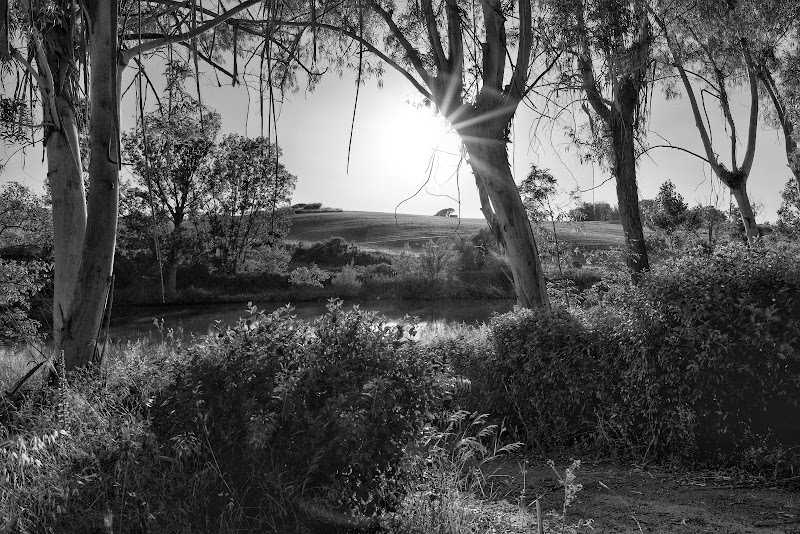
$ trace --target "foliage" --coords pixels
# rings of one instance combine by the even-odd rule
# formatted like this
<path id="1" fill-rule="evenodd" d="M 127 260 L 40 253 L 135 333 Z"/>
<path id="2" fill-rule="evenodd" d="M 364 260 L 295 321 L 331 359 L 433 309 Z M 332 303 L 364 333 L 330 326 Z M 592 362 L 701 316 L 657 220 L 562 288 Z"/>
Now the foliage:
<path id="1" fill-rule="evenodd" d="M 323 282 L 330 279 L 330 273 L 320 268 L 315 264 L 313 264 L 309 267 L 300 267 L 291 271 L 289 278 L 290 283 L 294 285 L 303 285 L 317 287 L 323 287 Z"/>
<path id="2" fill-rule="evenodd" d="M 31 300 L 44 286 L 46 277 L 50 271 L 50 265 L 37 261 L 21 262 L 0 259 L 0 341 L 32 339 L 37 334 L 39 322 L 28 317 L 31 307 Z"/>
<path id="3" fill-rule="evenodd" d="M 698 206 L 691 209 L 687 215 L 688 219 L 692 221 L 696 221 L 697 230 L 701 230 L 706 233 L 708 239 L 708 243 L 712 243 L 721 226 L 727 219 L 726 214 L 714 206 L 706 205 L 708 206 Z M 696 226 L 694 224 L 689 226 Z"/>
<path id="4" fill-rule="evenodd" d="M 297 180 L 279 161 L 281 153 L 279 148 L 263 137 L 252 139 L 236 134 L 227 134 L 212 150 L 204 172 L 209 201 L 203 209 L 204 217 L 209 225 L 210 248 L 221 251 L 221 263 L 224 271 L 233 274 L 237 272 L 249 248 L 257 243 L 271 245 L 280 241 L 288 234 L 291 223 L 290 214 L 294 213 L 288 206 Z"/>
<path id="5" fill-rule="evenodd" d="M 552 175 L 548 169 L 541 169 L 532 164 L 531 169 L 525 179 L 520 183 L 518 187 L 521 198 L 525 206 L 529 219 L 536 221 L 551 218 L 551 211 L 549 205 L 549 198 L 556 193 L 557 180 Z"/>
<path id="6" fill-rule="evenodd" d="M 391 262 L 390 258 L 379 252 L 366 251 L 360 250 L 358 246 L 340 237 L 332 237 L 326 241 L 314 243 L 309 246 L 302 243 L 298 245 L 293 254 L 292 261 L 300 263 L 315 263 L 328 267 L 340 267 L 350 264 L 365 266 Z"/>
<path id="7" fill-rule="evenodd" d="M 473 383 L 470 391 L 460 396 L 468 409 L 478 406 L 513 423 L 529 443 L 548 448 L 572 442 L 655 456 L 725 456 L 733 459 L 757 444 L 795 446 L 800 418 L 800 274 L 798 247 L 784 243 L 750 251 L 736 244 L 668 259 L 634 287 L 622 279 L 605 279 L 585 296 L 581 309 L 543 311 L 520 310 L 494 318 L 485 343 L 467 337 L 432 347 Z"/>
<path id="8" fill-rule="evenodd" d="M 671 233 L 679 227 L 684 226 L 688 223 L 696 229 L 700 223 L 694 218 L 689 218 L 688 206 L 681 195 L 676 191 L 673 183 L 668 180 L 662 184 L 656 197 L 652 202 L 643 201 L 639 203 L 644 222 L 650 229 Z"/>
<path id="9" fill-rule="evenodd" d="M 797 235 L 800 231 L 800 194 L 795 180 L 790 179 L 781 191 L 782 202 L 778 212 L 777 228 L 781 232 L 792 235 Z"/>
<path id="10" fill-rule="evenodd" d="M 186 92 L 183 85 L 190 73 L 178 61 L 167 64 L 166 109 L 146 114 L 136 128 L 123 134 L 122 141 L 127 159 L 131 162 L 139 189 L 128 192 L 133 195 L 133 205 L 123 208 L 123 213 L 128 212 L 131 222 L 127 227 L 128 232 L 139 231 L 138 242 L 146 241 L 145 230 L 152 236 L 154 218 L 160 249 L 173 274 L 179 264 L 198 253 L 202 239 L 197 224 L 208 197 L 208 184 L 201 169 L 212 148 L 220 126 L 220 116 L 203 105 Z M 168 291 L 175 293 L 174 279 L 167 277 Z M 149 199 L 152 194 L 154 213 L 144 199 Z M 149 215 L 150 225 L 145 224 L 143 214 Z M 185 225 L 190 218 L 195 222 L 193 226 Z M 135 213 L 137 209 L 145 208 L 144 212 Z"/>
<path id="11" fill-rule="evenodd" d="M 51 247 L 52 240 L 51 217 L 49 211 L 45 206 L 45 199 L 41 196 L 34 193 L 27 187 L 16 182 L 9 182 L 0 186 L 0 249 L 9 247 L 20 248 L 32 248 L 47 249 Z"/>
<path id="12" fill-rule="evenodd" d="M 612 207 L 608 202 L 600 202 L 590 203 L 584 202 L 579 206 L 569 211 L 567 216 L 574 221 L 612 221 L 621 219 L 617 205 Z"/>
<path id="13" fill-rule="evenodd" d="M 355 292 L 363 286 L 363 282 L 359 278 L 359 273 L 352 263 L 343 267 L 341 271 L 333 277 L 332 282 L 333 287 L 347 293 Z"/>
<path id="14" fill-rule="evenodd" d="M 413 334 L 413 327 L 389 325 L 373 313 L 342 309 L 340 301 L 332 301 L 325 315 L 309 323 L 296 320 L 286 308 L 267 315 L 260 313 L 206 339 L 203 344 L 187 349 L 184 363 L 174 372 L 174 382 L 160 398 L 156 417 L 161 443 L 174 443 L 172 455 L 198 466 L 211 461 L 220 475 L 219 490 L 238 502 L 257 504 L 263 517 L 281 521 L 301 507 L 332 517 L 368 516 L 395 507 L 403 497 L 402 461 L 405 446 L 419 436 L 432 411 L 441 405 L 450 383 L 441 364 L 415 348 L 404 334 Z"/>
<path id="15" fill-rule="evenodd" d="M 265 274 L 263 273 L 285 275 L 288 271 L 288 267 L 291 260 L 291 254 L 286 248 L 280 245 L 271 245 L 263 244 L 257 248 L 253 248 L 249 250 L 245 259 L 242 264 L 240 272 L 247 274 Z"/>
<path id="16" fill-rule="evenodd" d="M 166 345 L 150 346 L 128 344 L 120 349 L 112 348 L 101 380 L 90 372 L 73 375 L 69 386 L 58 389 L 32 389 L 27 385 L 13 397 L 4 396 L 0 404 L 0 502 L 0 516 L 8 532 L 53 532 L 76 533 L 106 531 L 113 526 L 114 532 L 186 532 L 195 531 L 208 503 L 198 495 L 208 479 L 208 474 L 187 472 L 162 457 L 147 421 L 147 415 L 155 391 L 163 385 L 164 360 L 171 349 Z M 10 391 L 13 383 L 3 383 L 3 391 Z"/>

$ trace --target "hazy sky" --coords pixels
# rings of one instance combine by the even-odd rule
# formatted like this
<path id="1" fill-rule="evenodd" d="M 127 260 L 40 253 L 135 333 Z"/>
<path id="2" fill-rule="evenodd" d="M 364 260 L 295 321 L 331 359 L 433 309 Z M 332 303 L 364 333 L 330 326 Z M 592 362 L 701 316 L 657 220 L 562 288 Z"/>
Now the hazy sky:
<path id="1" fill-rule="evenodd" d="M 391 71 L 386 72 L 383 90 L 371 79 L 360 90 L 348 173 L 347 151 L 355 94 L 354 80 L 328 75 L 313 93 L 302 91 L 289 95 L 279 111 L 278 142 L 283 151 L 283 164 L 299 178 L 292 202 L 320 202 L 340 209 L 430 214 L 447 207 L 459 208 L 456 199 L 461 199 L 460 213 L 464 217 L 480 217 L 478 197 L 469 166 L 461 158 L 457 136 L 429 109 L 420 106 L 420 98 L 408 81 Z M 584 189 L 583 200 L 617 202 L 613 179 L 591 192 L 587 190 L 609 179 L 607 170 L 579 162 L 574 148 L 567 143 L 561 126 L 540 125 L 536 140 L 533 129 L 536 113 L 521 107 L 513 128 L 513 142 L 509 149 L 517 182 L 524 178 L 532 163 L 550 169 L 564 191 Z M 689 155 L 672 149 L 655 149 L 640 160 L 639 175 L 640 198 L 653 198 L 664 181 L 670 178 L 690 205 L 714 203 L 714 195 L 727 190 L 713 177 L 708 165 Z M 748 186 L 752 201 L 763 206 L 759 221 L 775 220 L 782 187 L 790 175 L 777 131 L 761 126 L 754 168 Z M 223 131 L 256 136 L 260 134 L 257 94 L 240 86 L 219 88 L 210 79 L 204 79 L 204 103 L 218 110 L 223 117 Z M 666 102 L 656 91 L 650 124 L 651 130 L 675 144 L 699 153 L 703 151 L 686 98 Z M 0 181 L 15 180 L 34 188 L 41 188 L 45 177 L 41 147 L 33 147 L 11 157 Z M 713 109 L 708 113 L 719 127 L 713 133 L 721 155 L 731 152 L 718 115 Z M 123 129 L 134 127 L 135 99 L 132 90 L 123 103 Z M 740 130 L 745 128 L 748 109 L 743 105 L 737 107 L 741 122 Z M 718 196 L 718 206 L 725 209 L 729 195 Z M 650 138 L 650 145 L 662 143 L 654 133 Z"/>

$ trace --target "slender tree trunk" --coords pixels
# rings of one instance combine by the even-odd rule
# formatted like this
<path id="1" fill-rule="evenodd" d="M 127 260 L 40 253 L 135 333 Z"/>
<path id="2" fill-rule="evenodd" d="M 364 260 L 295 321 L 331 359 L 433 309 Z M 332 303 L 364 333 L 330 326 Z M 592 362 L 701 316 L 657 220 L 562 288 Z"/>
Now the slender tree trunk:
<path id="1" fill-rule="evenodd" d="M 479 188 L 491 203 L 492 211 L 487 211 L 488 206 L 484 206 L 484 214 L 493 230 L 499 233 L 511 267 L 518 303 L 523 308 L 546 308 L 550 306 L 545 281 L 537 247 L 528 217 L 512 175 L 506 149 L 506 143 L 502 135 L 477 137 L 472 133 L 459 132 L 466 148 L 470 164 Z"/>
<path id="2" fill-rule="evenodd" d="M 177 279 L 178 261 L 171 253 L 166 265 L 165 288 L 165 292 L 168 300 L 174 300 L 177 295 Z"/>
<path id="3" fill-rule="evenodd" d="M 625 236 L 627 252 L 626 264 L 635 283 L 639 273 L 649 270 L 649 260 L 644 239 L 639 204 L 633 129 L 633 125 L 626 125 L 621 121 L 616 120 L 616 112 L 615 117 L 611 126 L 613 150 L 615 162 L 613 171 L 616 181 L 617 196 L 621 220 Z"/>
<path id="4" fill-rule="evenodd" d="M 61 344 L 67 371 L 92 363 L 96 348 L 96 340 L 101 324 L 113 266 L 119 199 L 119 86 L 118 79 L 120 67 L 117 46 L 117 2 L 113 0 L 87 0 L 84 5 L 89 23 L 90 67 L 91 85 L 89 97 L 91 113 L 89 125 L 90 143 L 90 183 L 87 225 L 75 292 L 67 318 Z"/>
<path id="5" fill-rule="evenodd" d="M 81 250 L 83 245 L 86 227 L 86 202 L 80 158 L 77 122 L 76 115 L 71 103 L 65 97 L 57 97 L 56 101 L 62 129 L 50 131 L 45 143 L 46 147 L 48 170 L 47 174 L 51 192 L 54 248 L 54 277 L 53 328 L 54 346 L 60 347 L 65 317 L 69 310 L 77 281 Z"/>
<path id="6" fill-rule="evenodd" d="M 756 219 L 746 189 L 746 182 L 743 180 L 738 183 L 729 186 L 733 195 L 736 200 L 747 239 L 748 244 L 752 246 L 755 240 L 761 236 L 760 229 L 756 223 Z"/>

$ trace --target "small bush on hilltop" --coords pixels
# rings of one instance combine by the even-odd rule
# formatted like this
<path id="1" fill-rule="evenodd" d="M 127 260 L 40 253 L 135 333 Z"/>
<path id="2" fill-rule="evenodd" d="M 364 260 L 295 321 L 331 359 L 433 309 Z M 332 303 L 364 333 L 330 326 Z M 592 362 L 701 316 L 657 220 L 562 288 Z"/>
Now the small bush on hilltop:
<path id="1" fill-rule="evenodd" d="M 187 351 L 187 362 L 176 369 L 174 383 L 160 399 L 156 420 L 161 443 L 173 443 L 173 455 L 196 465 L 211 464 L 220 477 L 215 492 L 221 496 L 211 514 L 223 514 L 225 510 L 240 510 L 263 527 L 271 521 L 290 522 L 294 514 L 309 513 L 330 522 L 346 523 L 355 516 L 369 516 L 397 506 L 405 490 L 402 467 L 405 446 L 419 435 L 430 414 L 445 398 L 450 384 L 441 364 L 421 352 L 405 336 L 404 326 L 390 326 L 373 313 L 342 310 L 340 301 L 332 301 L 327 314 L 310 323 L 294 319 L 285 308 L 268 315 L 261 313 Z"/>

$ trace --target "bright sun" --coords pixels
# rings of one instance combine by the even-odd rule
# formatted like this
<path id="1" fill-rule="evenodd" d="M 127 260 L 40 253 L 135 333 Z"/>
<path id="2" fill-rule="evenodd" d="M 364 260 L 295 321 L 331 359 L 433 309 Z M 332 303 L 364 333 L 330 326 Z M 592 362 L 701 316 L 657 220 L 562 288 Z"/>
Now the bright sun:
<path id="1" fill-rule="evenodd" d="M 397 113 L 391 128 L 401 137 L 410 149 L 426 152 L 437 150 L 455 153 L 460 152 L 460 142 L 458 136 L 448 122 L 428 108 L 421 107 L 417 108 L 408 105 L 400 108 L 401 112 Z"/>

